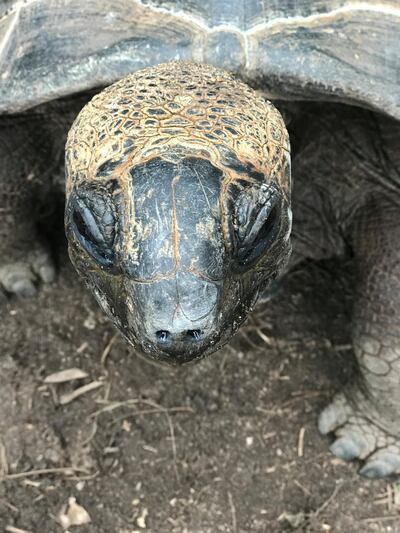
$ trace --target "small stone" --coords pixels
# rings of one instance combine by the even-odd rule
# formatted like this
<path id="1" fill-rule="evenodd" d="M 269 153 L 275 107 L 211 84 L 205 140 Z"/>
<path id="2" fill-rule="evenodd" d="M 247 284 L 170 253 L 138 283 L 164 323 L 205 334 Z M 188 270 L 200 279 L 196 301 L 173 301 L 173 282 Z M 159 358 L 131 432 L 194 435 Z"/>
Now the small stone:
<path id="1" fill-rule="evenodd" d="M 147 508 L 144 508 L 141 513 L 141 514 L 137 519 L 136 521 L 138 526 L 143 529 L 147 528 L 146 523 L 146 519 L 148 515 L 148 511 Z"/>
<path id="2" fill-rule="evenodd" d="M 88 513 L 81 505 L 77 504 L 76 500 L 73 496 L 68 499 L 68 504 L 63 506 L 61 510 L 58 515 L 58 520 L 64 530 L 65 530 L 72 526 L 77 526 L 87 524 L 91 522 L 91 519 Z"/>
<path id="3" fill-rule="evenodd" d="M 85 320 L 83 324 L 86 329 L 90 330 L 94 330 L 96 327 L 96 321 L 92 312 Z"/>
<path id="4" fill-rule="evenodd" d="M 377 357 L 366 355 L 364 355 L 363 360 L 364 365 L 373 373 L 377 375 L 383 375 L 388 373 L 390 369 L 390 368 L 387 362 Z"/>
<path id="5" fill-rule="evenodd" d="M 249 436 L 247 437 L 246 438 L 246 445 L 247 447 L 251 447 L 252 446 L 254 441 L 254 437 L 250 436 Z"/>

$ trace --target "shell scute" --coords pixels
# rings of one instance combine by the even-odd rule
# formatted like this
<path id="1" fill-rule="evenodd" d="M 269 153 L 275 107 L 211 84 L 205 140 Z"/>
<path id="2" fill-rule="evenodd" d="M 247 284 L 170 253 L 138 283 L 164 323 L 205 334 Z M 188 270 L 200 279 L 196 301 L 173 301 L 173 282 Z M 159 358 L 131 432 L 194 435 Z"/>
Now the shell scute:
<path id="1" fill-rule="evenodd" d="M 207 158 L 219 168 L 224 168 L 223 150 L 233 151 L 237 159 L 246 163 L 251 162 L 266 179 L 279 182 L 281 174 L 279 169 L 288 163 L 289 146 L 285 127 L 282 118 L 275 108 L 249 87 L 227 72 L 210 66 L 181 62 L 170 62 L 137 72 L 117 82 L 98 95 L 82 110 L 69 135 L 68 148 L 82 153 L 79 163 L 79 169 L 85 168 L 88 180 L 106 160 L 120 160 L 122 166 L 126 165 L 126 157 L 132 166 L 153 157 L 181 148 L 188 152 L 207 153 Z M 73 186 L 77 161 L 72 159 L 68 169 L 71 177 L 69 187 Z M 283 191 L 289 194 L 289 184 L 282 181 L 281 186 Z M 133 142 L 129 146 L 129 156 L 125 149 L 125 144 L 130 138 Z M 92 158 L 87 154 L 88 140 L 92 151 Z M 158 100 L 155 106 L 154 96 Z"/>

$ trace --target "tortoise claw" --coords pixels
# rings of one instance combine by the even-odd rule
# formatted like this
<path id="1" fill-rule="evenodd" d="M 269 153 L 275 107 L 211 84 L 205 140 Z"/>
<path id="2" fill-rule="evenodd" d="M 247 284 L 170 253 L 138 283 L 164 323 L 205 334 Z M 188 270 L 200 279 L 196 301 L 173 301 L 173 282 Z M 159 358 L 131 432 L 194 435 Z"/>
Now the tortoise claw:
<path id="1" fill-rule="evenodd" d="M 390 452 L 390 446 L 371 455 L 364 467 L 360 469 L 359 473 L 363 476 L 372 479 L 377 479 L 400 473 L 400 448 L 397 449 L 397 453 L 394 451 Z"/>
<path id="2" fill-rule="evenodd" d="M 342 437 L 334 441 L 334 442 L 330 447 L 330 451 L 335 455 L 341 459 L 345 461 L 350 461 L 355 459 L 359 457 L 361 452 L 361 446 L 354 440 L 350 438 L 346 437 Z"/>
<path id="3" fill-rule="evenodd" d="M 346 408 L 347 402 L 343 394 L 338 394 L 335 398 L 333 402 L 324 409 L 321 413 L 318 420 L 318 428 L 321 434 L 325 435 L 333 431 L 340 426 L 345 423 L 348 418 L 348 413 Z"/>
<path id="4" fill-rule="evenodd" d="M 0 265 L 0 286 L 2 297 L 0 295 L 0 303 L 5 297 L 5 293 L 14 294 L 18 296 L 27 297 L 34 296 L 37 292 L 37 282 L 49 283 L 53 281 L 55 277 L 55 269 L 49 253 L 46 249 L 40 246 L 29 252 L 23 259 L 5 264 Z"/>
<path id="5" fill-rule="evenodd" d="M 333 401 L 321 414 L 319 420 L 319 429 L 322 434 L 334 433 L 335 439 L 330 448 L 332 453 L 344 461 L 361 460 L 365 462 L 359 473 L 365 477 L 372 478 L 380 478 L 400 473 L 400 438 L 387 433 L 362 414 L 365 410 L 365 403 L 361 411 L 348 402 L 344 394 L 340 392 Z"/>

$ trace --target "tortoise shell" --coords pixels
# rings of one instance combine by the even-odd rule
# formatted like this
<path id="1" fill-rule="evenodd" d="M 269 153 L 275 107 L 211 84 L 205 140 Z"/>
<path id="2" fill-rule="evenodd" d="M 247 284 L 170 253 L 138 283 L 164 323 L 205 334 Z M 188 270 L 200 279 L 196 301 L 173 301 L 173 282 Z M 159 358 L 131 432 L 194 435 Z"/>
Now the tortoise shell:
<path id="1" fill-rule="evenodd" d="M 338 101 L 382 111 L 400 119 L 400 99 L 398 38 L 400 23 L 400 5 L 390 0 L 354 2 L 343 0 L 287 0 L 262 2 L 258 0 L 235 1 L 209 0 L 92 0 L 83 3 L 79 0 L 3 0 L 0 11 L 0 113 L 11 113 L 27 109 L 49 100 L 108 84 L 141 68 L 174 59 L 192 60 L 211 64 L 237 73 L 254 87 L 261 89 L 271 99 Z"/>

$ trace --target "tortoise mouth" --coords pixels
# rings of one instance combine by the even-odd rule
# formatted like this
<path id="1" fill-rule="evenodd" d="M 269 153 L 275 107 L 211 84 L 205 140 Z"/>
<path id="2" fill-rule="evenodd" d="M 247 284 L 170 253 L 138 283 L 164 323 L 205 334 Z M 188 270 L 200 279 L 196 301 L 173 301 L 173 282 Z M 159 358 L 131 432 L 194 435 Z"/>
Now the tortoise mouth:
<path id="1" fill-rule="evenodd" d="M 139 346 L 135 344 L 135 348 L 139 348 L 144 355 L 154 360 L 162 362 L 172 366 L 179 366 L 184 364 L 195 363 L 217 351 L 229 340 L 229 336 L 225 341 L 221 342 L 221 334 L 214 334 L 209 337 L 199 340 L 193 338 L 189 338 L 189 342 L 185 339 L 168 342 L 167 340 L 164 347 L 160 348 L 159 344 L 145 340 Z M 187 336 L 192 337 L 193 333 L 188 331 Z M 192 331 L 197 333 L 197 329 Z"/>
<path id="2" fill-rule="evenodd" d="M 186 332 L 187 339 L 184 338 L 170 342 L 166 341 L 164 346 L 150 340 L 148 338 L 140 339 L 132 332 L 123 333 L 128 342 L 132 345 L 140 356 L 170 366 L 178 366 L 195 364 L 219 351 L 228 343 L 239 328 L 242 322 L 236 324 L 234 329 L 232 325 L 236 322 L 227 320 L 223 327 L 215 327 L 215 330 L 207 334 L 201 331 L 199 339 L 194 338 L 197 332 L 196 330 Z M 160 335 L 165 332 L 159 332 Z"/>

